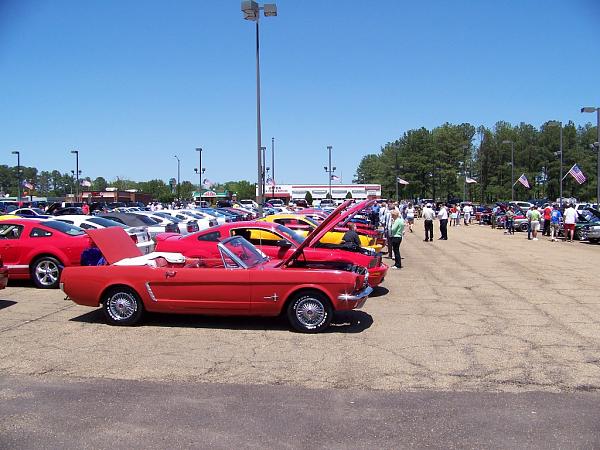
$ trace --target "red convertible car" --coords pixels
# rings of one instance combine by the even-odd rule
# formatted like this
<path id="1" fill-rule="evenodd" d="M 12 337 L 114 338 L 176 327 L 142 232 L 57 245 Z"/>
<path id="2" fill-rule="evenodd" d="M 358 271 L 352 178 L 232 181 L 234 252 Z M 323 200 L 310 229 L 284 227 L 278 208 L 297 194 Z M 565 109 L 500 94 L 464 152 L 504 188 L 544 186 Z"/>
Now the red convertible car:
<path id="1" fill-rule="evenodd" d="M 272 261 L 241 236 L 229 237 L 218 244 L 219 258 L 191 259 L 177 253 L 154 252 L 144 256 L 121 228 L 108 228 L 98 230 L 86 230 L 110 265 L 69 267 L 62 272 L 61 289 L 77 304 L 95 307 L 101 305 L 109 323 L 115 325 L 132 325 L 139 321 L 145 311 L 166 313 L 249 316 L 277 316 L 284 313 L 293 327 L 299 331 L 314 333 L 326 329 L 330 324 L 334 311 L 349 310 L 362 307 L 372 289 L 368 284 L 368 272 L 364 267 L 341 263 L 334 267 L 308 263 L 301 258 L 303 244 L 284 261 Z"/>
<path id="2" fill-rule="evenodd" d="M 178 252 L 187 257 L 213 258 L 219 255 L 218 242 L 230 236 L 242 236 L 271 258 L 280 260 L 288 258 L 302 243 L 307 242 L 302 253 L 302 258 L 310 262 L 317 262 L 325 266 L 329 263 L 333 266 L 340 263 L 349 263 L 361 266 L 367 267 L 369 274 L 369 285 L 374 288 L 382 282 L 388 270 L 388 266 L 382 262 L 381 255 L 361 248 L 353 250 L 345 249 L 342 245 L 334 244 L 324 244 L 313 239 L 317 232 L 324 229 L 325 233 L 336 227 L 337 223 L 345 220 L 365 207 L 360 203 L 345 211 L 342 206 L 332 213 L 325 227 L 320 226 L 305 238 L 291 229 L 277 223 L 257 221 L 249 222 L 234 222 L 204 230 L 200 232 L 184 236 L 167 233 L 157 235 L 156 251 L 171 252 Z"/>
<path id="3" fill-rule="evenodd" d="M 63 267 L 80 264 L 81 253 L 90 246 L 90 240 L 81 228 L 61 222 L 52 220 L 24 219 L 14 219 L 10 218 L 0 221 L 0 255 L 8 271 L 9 279 L 27 279 L 31 278 L 38 288 L 58 288 L 60 275 Z"/>

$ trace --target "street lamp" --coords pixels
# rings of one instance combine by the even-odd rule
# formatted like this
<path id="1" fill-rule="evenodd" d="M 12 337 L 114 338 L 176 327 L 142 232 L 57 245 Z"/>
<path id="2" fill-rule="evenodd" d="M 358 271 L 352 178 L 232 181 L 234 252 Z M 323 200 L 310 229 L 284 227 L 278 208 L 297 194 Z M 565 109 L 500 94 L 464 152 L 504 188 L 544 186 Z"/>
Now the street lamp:
<path id="1" fill-rule="evenodd" d="M 329 183 L 329 198 L 332 199 L 332 191 L 331 184 L 333 171 L 334 173 L 336 169 L 336 166 L 332 167 L 331 162 L 331 156 L 332 146 L 327 146 L 328 152 L 329 157 L 328 160 L 329 161 L 328 166 L 324 166 L 325 171 L 328 173 Z"/>
<path id="2" fill-rule="evenodd" d="M 560 152 L 559 150 L 560 156 L 560 189 L 559 206 L 562 206 L 563 194 L 563 127 L 561 121 L 550 121 L 546 124 L 553 126 L 560 126 Z"/>
<path id="3" fill-rule="evenodd" d="M 79 174 L 80 174 L 78 161 L 79 151 L 77 150 L 73 150 L 72 149 L 71 154 L 75 154 L 76 158 L 76 165 L 75 174 L 76 178 L 75 195 L 75 201 L 79 200 L 78 199 L 79 183 Z"/>
<path id="4" fill-rule="evenodd" d="M 21 198 L 21 177 L 20 156 L 20 152 L 18 151 L 13 151 L 10 153 L 18 155 L 17 156 L 17 169 L 18 191 L 17 202 L 20 202 Z"/>
<path id="5" fill-rule="evenodd" d="M 177 199 L 180 200 L 180 160 L 177 155 L 173 155 L 175 156 L 173 157 L 177 159 Z"/>
<path id="6" fill-rule="evenodd" d="M 196 148 L 196 151 L 199 152 L 199 168 L 195 168 L 194 170 L 199 176 L 199 191 L 197 192 L 201 193 L 202 187 L 202 177 L 206 169 L 202 167 L 202 153 L 203 149 L 201 148 Z"/>
<path id="7" fill-rule="evenodd" d="M 274 137 L 272 137 L 272 146 L 271 150 L 272 156 L 272 162 L 271 169 L 272 167 L 271 177 L 272 197 L 273 200 L 275 193 L 275 173 L 274 154 L 274 150 L 275 152 L 274 145 Z"/>
<path id="8" fill-rule="evenodd" d="M 511 144 L 511 195 L 511 201 L 514 201 L 514 149 L 514 141 L 510 140 L 505 140 L 501 142 L 503 143 L 501 144 Z"/>
<path id="9" fill-rule="evenodd" d="M 581 113 L 590 113 L 597 112 L 597 141 L 598 141 L 595 145 L 600 145 L 600 112 L 600 107 L 585 107 L 581 108 Z M 600 146 L 596 149 L 598 149 L 597 160 L 597 201 L 600 209 Z"/>
<path id="10" fill-rule="evenodd" d="M 261 7 L 257 2 L 250 0 L 245 0 L 241 2 L 241 10 L 244 15 L 244 19 L 256 22 L 256 98 L 257 120 L 257 157 L 258 161 L 257 172 L 258 203 L 259 203 L 258 212 L 260 218 L 263 214 L 263 200 L 264 193 L 263 186 L 261 182 L 261 175 L 263 175 L 263 170 L 261 162 L 261 149 L 262 145 L 261 138 L 261 120 L 260 97 L 260 63 L 259 40 L 259 25 L 260 11 L 262 8 L 265 17 L 272 17 L 277 16 L 277 9 L 276 4 L 264 4 Z"/>

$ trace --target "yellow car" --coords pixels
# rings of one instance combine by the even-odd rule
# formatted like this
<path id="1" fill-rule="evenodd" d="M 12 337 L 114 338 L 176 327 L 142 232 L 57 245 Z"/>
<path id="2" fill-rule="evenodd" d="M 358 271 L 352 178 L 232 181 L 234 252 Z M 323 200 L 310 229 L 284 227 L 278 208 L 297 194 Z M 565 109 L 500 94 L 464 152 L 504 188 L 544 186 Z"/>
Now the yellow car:
<path id="1" fill-rule="evenodd" d="M 258 220 L 281 224 L 295 231 L 305 237 L 318 226 L 318 223 L 309 217 L 299 214 L 274 214 Z M 372 249 L 377 252 L 381 251 L 382 246 L 377 243 L 377 238 L 362 234 L 358 231 L 362 247 Z M 344 233 L 343 231 L 329 231 L 320 241 L 321 243 L 336 244 L 341 244 Z"/>
<path id="2" fill-rule="evenodd" d="M 19 219 L 23 218 L 12 214 L 6 214 L 4 215 L 0 215 L 0 220 L 7 220 Z"/>

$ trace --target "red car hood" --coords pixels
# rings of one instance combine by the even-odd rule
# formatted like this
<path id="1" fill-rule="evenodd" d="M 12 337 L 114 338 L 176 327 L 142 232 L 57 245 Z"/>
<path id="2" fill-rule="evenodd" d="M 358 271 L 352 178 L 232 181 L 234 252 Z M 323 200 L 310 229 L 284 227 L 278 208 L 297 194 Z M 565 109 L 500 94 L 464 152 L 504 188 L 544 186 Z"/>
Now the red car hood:
<path id="1" fill-rule="evenodd" d="M 123 228 L 119 227 L 111 227 L 100 229 L 91 229 L 85 230 L 86 232 L 98 248 L 108 263 L 112 264 L 125 258 L 129 258 L 142 256 L 142 252 L 136 245 Z"/>
<path id="2" fill-rule="evenodd" d="M 357 204 L 350 208 L 346 209 L 354 200 L 348 200 L 339 206 L 320 223 L 305 239 L 295 250 L 289 257 L 282 261 L 282 265 L 288 265 L 300 255 L 304 249 L 317 243 L 325 234 L 333 229 L 342 221 L 348 217 L 350 217 L 358 212 L 371 205 L 376 200 L 366 200 Z"/>

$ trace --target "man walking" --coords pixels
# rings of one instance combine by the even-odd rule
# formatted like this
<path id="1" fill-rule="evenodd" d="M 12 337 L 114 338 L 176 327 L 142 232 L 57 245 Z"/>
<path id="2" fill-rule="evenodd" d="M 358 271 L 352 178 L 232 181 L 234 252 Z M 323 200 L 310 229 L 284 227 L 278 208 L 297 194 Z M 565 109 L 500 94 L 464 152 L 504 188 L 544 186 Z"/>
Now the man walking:
<path id="1" fill-rule="evenodd" d="M 438 213 L 438 217 L 440 222 L 439 229 L 440 227 L 440 233 L 441 235 L 439 239 L 442 240 L 447 240 L 447 236 L 448 214 L 448 210 L 446 205 L 442 204 Z"/>
<path id="2" fill-rule="evenodd" d="M 541 213 L 538 211 L 537 206 L 533 206 L 530 216 L 530 226 L 534 242 L 538 240 L 537 235 L 537 234 L 540 229 L 540 225 Z"/>
<path id="3" fill-rule="evenodd" d="M 394 264 L 391 269 L 401 269 L 402 267 L 401 257 L 400 250 L 400 246 L 404 232 L 404 221 L 402 217 L 398 211 L 394 210 L 391 214 L 392 220 L 391 235 L 393 252 L 394 254 Z"/>
<path id="4" fill-rule="evenodd" d="M 430 203 L 427 203 L 423 209 L 422 214 L 424 221 L 425 237 L 424 242 L 433 242 L 433 221 L 435 217 L 435 213 L 432 208 Z"/>

